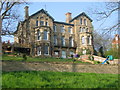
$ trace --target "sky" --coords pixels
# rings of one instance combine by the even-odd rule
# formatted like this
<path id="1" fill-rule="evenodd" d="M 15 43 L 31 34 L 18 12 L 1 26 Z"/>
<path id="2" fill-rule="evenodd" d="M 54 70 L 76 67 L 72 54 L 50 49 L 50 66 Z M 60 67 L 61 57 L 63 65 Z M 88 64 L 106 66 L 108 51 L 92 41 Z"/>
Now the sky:
<path id="1" fill-rule="evenodd" d="M 56 20 L 54 21 L 60 21 L 65 22 L 66 18 L 65 14 L 68 12 L 71 12 L 72 14 L 72 18 L 73 18 L 83 12 L 85 12 L 93 21 L 92 23 L 94 27 L 94 29 L 101 33 L 102 33 L 101 29 L 105 27 L 109 27 L 113 25 L 115 24 L 113 23 L 116 23 L 118 18 L 117 13 L 114 14 L 109 18 L 105 21 L 103 20 L 99 21 L 95 20 L 97 19 L 97 16 L 95 14 L 94 15 L 92 11 L 96 9 L 102 10 L 103 12 L 105 3 L 103 2 L 33 2 L 28 5 L 26 6 L 29 6 L 29 15 L 31 15 L 40 10 L 43 8 L 44 9 Z M 18 12 L 21 16 L 21 17 L 24 21 L 24 7 L 27 5 L 22 5 L 22 6 L 18 8 Z M 10 36 L 5 36 L 7 37 L 2 37 L 2 41 L 4 41 L 11 40 L 9 41 L 14 42 L 14 37 L 12 36 L 8 37 Z M 15 24 L 16 26 L 18 22 L 15 22 Z M 104 23 L 104 24 L 101 23 L 105 22 Z M 114 34 L 117 32 L 113 33 Z"/>

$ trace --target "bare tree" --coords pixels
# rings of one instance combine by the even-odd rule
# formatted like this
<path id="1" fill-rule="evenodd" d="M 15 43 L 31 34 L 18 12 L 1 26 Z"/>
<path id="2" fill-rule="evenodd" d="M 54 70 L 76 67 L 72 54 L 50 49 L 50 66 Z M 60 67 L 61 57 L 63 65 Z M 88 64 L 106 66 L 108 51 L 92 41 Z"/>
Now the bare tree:
<path id="1" fill-rule="evenodd" d="M 9 34 L 9 35 L 14 32 L 12 30 L 11 28 L 11 24 L 15 22 L 17 20 L 19 20 L 20 15 L 19 15 L 17 6 L 22 5 L 20 4 L 27 3 L 23 0 L 1 0 L 0 3 L 0 12 L 2 23 L 2 31 L 1 29 L 2 33 L 0 34 L 4 35 Z"/>
<path id="2" fill-rule="evenodd" d="M 120 2 L 105 2 L 105 8 L 104 9 L 95 9 L 95 10 L 93 10 L 93 14 L 97 15 L 97 21 L 101 21 L 102 20 L 106 21 L 109 17 L 112 16 L 113 14 L 118 14 L 119 11 L 120 10 Z M 103 31 L 105 32 L 103 33 L 104 35 L 108 33 L 110 33 L 115 31 L 118 32 L 120 26 L 120 23 L 118 19 L 115 24 L 115 22 L 113 26 L 110 26 L 106 28 L 102 28 Z M 104 22 L 102 23 L 102 26 Z M 103 8 L 103 7 L 100 7 Z M 118 17 L 120 17 L 118 16 Z M 117 16 L 117 15 L 116 15 Z M 119 18 L 118 18 L 119 19 Z"/>
<path id="3" fill-rule="evenodd" d="M 24 1 L 26 0 L 0 0 L 0 58 L 2 54 L 2 49 L 1 45 L 2 47 L 1 35 L 11 34 L 12 30 L 11 32 L 10 29 L 7 28 L 10 28 L 11 24 L 15 21 L 14 20 L 18 19 L 19 15 L 17 14 L 18 13 L 16 6 L 20 5 L 27 2 Z M 16 14 L 16 10 L 17 12 Z"/>

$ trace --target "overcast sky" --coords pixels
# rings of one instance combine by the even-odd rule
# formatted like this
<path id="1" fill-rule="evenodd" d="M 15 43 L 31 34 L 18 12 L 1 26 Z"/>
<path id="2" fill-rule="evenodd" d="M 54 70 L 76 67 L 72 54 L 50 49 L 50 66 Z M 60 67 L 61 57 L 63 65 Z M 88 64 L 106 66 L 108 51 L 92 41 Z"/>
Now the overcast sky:
<path id="1" fill-rule="evenodd" d="M 72 14 L 72 18 L 73 18 L 83 12 L 84 12 L 93 20 L 92 24 L 93 22 L 94 29 L 100 32 L 103 32 L 101 31 L 100 30 L 105 27 L 109 27 L 113 25 L 117 22 L 118 16 L 117 16 L 118 14 L 116 13 L 114 14 L 109 18 L 105 21 L 103 20 L 99 21 L 95 20 L 97 19 L 97 16 L 95 14 L 94 15 L 92 11 L 96 9 L 103 10 L 105 9 L 105 5 L 104 7 L 105 3 L 103 2 L 73 2 L 75 3 L 71 2 L 36 2 L 32 3 L 26 6 L 29 6 L 29 15 L 31 15 L 38 11 L 42 9 L 42 8 L 48 11 L 48 12 L 55 20 L 56 21 L 60 21 L 65 22 L 66 16 L 65 18 L 65 14 L 68 12 L 71 12 Z M 24 18 L 24 9 L 25 5 L 22 6 L 18 8 L 20 9 L 17 9 L 20 11 L 17 13 L 20 13 L 23 20 Z M 10 40 L 12 42 L 14 41 L 13 37 L 12 37 L 6 36 L 8 37 L 3 37 L 2 41 L 3 39 L 3 41 Z M 101 27 L 101 23 L 103 22 L 104 22 L 104 25 L 103 23 Z M 114 34 L 116 33 L 111 33 Z"/>

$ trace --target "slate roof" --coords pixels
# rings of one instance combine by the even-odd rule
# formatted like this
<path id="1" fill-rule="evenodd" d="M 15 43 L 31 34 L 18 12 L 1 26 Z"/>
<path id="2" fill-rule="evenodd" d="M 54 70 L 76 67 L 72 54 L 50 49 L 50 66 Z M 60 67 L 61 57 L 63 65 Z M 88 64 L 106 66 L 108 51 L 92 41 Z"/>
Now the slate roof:
<path id="1" fill-rule="evenodd" d="M 86 14 L 84 13 L 86 12 L 82 12 L 82 13 L 78 15 L 71 20 L 69 21 L 71 22 L 81 16 L 86 16 L 92 23 L 92 19 Z"/>
<path id="2" fill-rule="evenodd" d="M 74 24 L 65 23 L 65 22 L 54 21 L 54 23 L 56 23 L 61 24 L 74 26 Z"/>
<path id="3" fill-rule="evenodd" d="M 35 13 L 28 17 L 31 18 L 37 14 L 42 12 L 43 13 L 44 13 L 48 16 L 53 20 L 55 19 L 50 15 L 49 14 L 48 12 L 43 9 L 39 10 L 39 11 Z"/>

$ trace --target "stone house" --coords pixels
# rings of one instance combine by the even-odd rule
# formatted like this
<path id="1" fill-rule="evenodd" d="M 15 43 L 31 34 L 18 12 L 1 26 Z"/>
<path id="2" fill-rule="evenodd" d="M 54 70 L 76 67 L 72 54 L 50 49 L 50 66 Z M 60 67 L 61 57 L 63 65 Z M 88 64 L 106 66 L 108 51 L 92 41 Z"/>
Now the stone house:
<path id="1" fill-rule="evenodd" d="M 29 49 L 29 51 L 30 55 L 34 56 L 47 57 L 59 57 L 66 58 L 72 54 L 81 52 L 85 52 L 86 49 L 88 49 L 93 53 L 93 43 L 92 31 L 93 29 L 92 22 L 91 18 L 84 13 L 85 12 L 81 13 L 80 14 L 73 18 L 71 17 L 71 13 L 69 12 L 65 14 L 66 16 L 66 22 L 62 22 L 56 21 L 55 20 L 48 12 L 43 9 L 29 16 L 29 12 L 28 7 L 27 5 L 25 8 L 25 20 L 20 22 L 19 23 L 17 29 L 14 34 L 14 44 L 16 48 L 20 48 L 24 50 L 25 50 L 25 48 Z"/>

